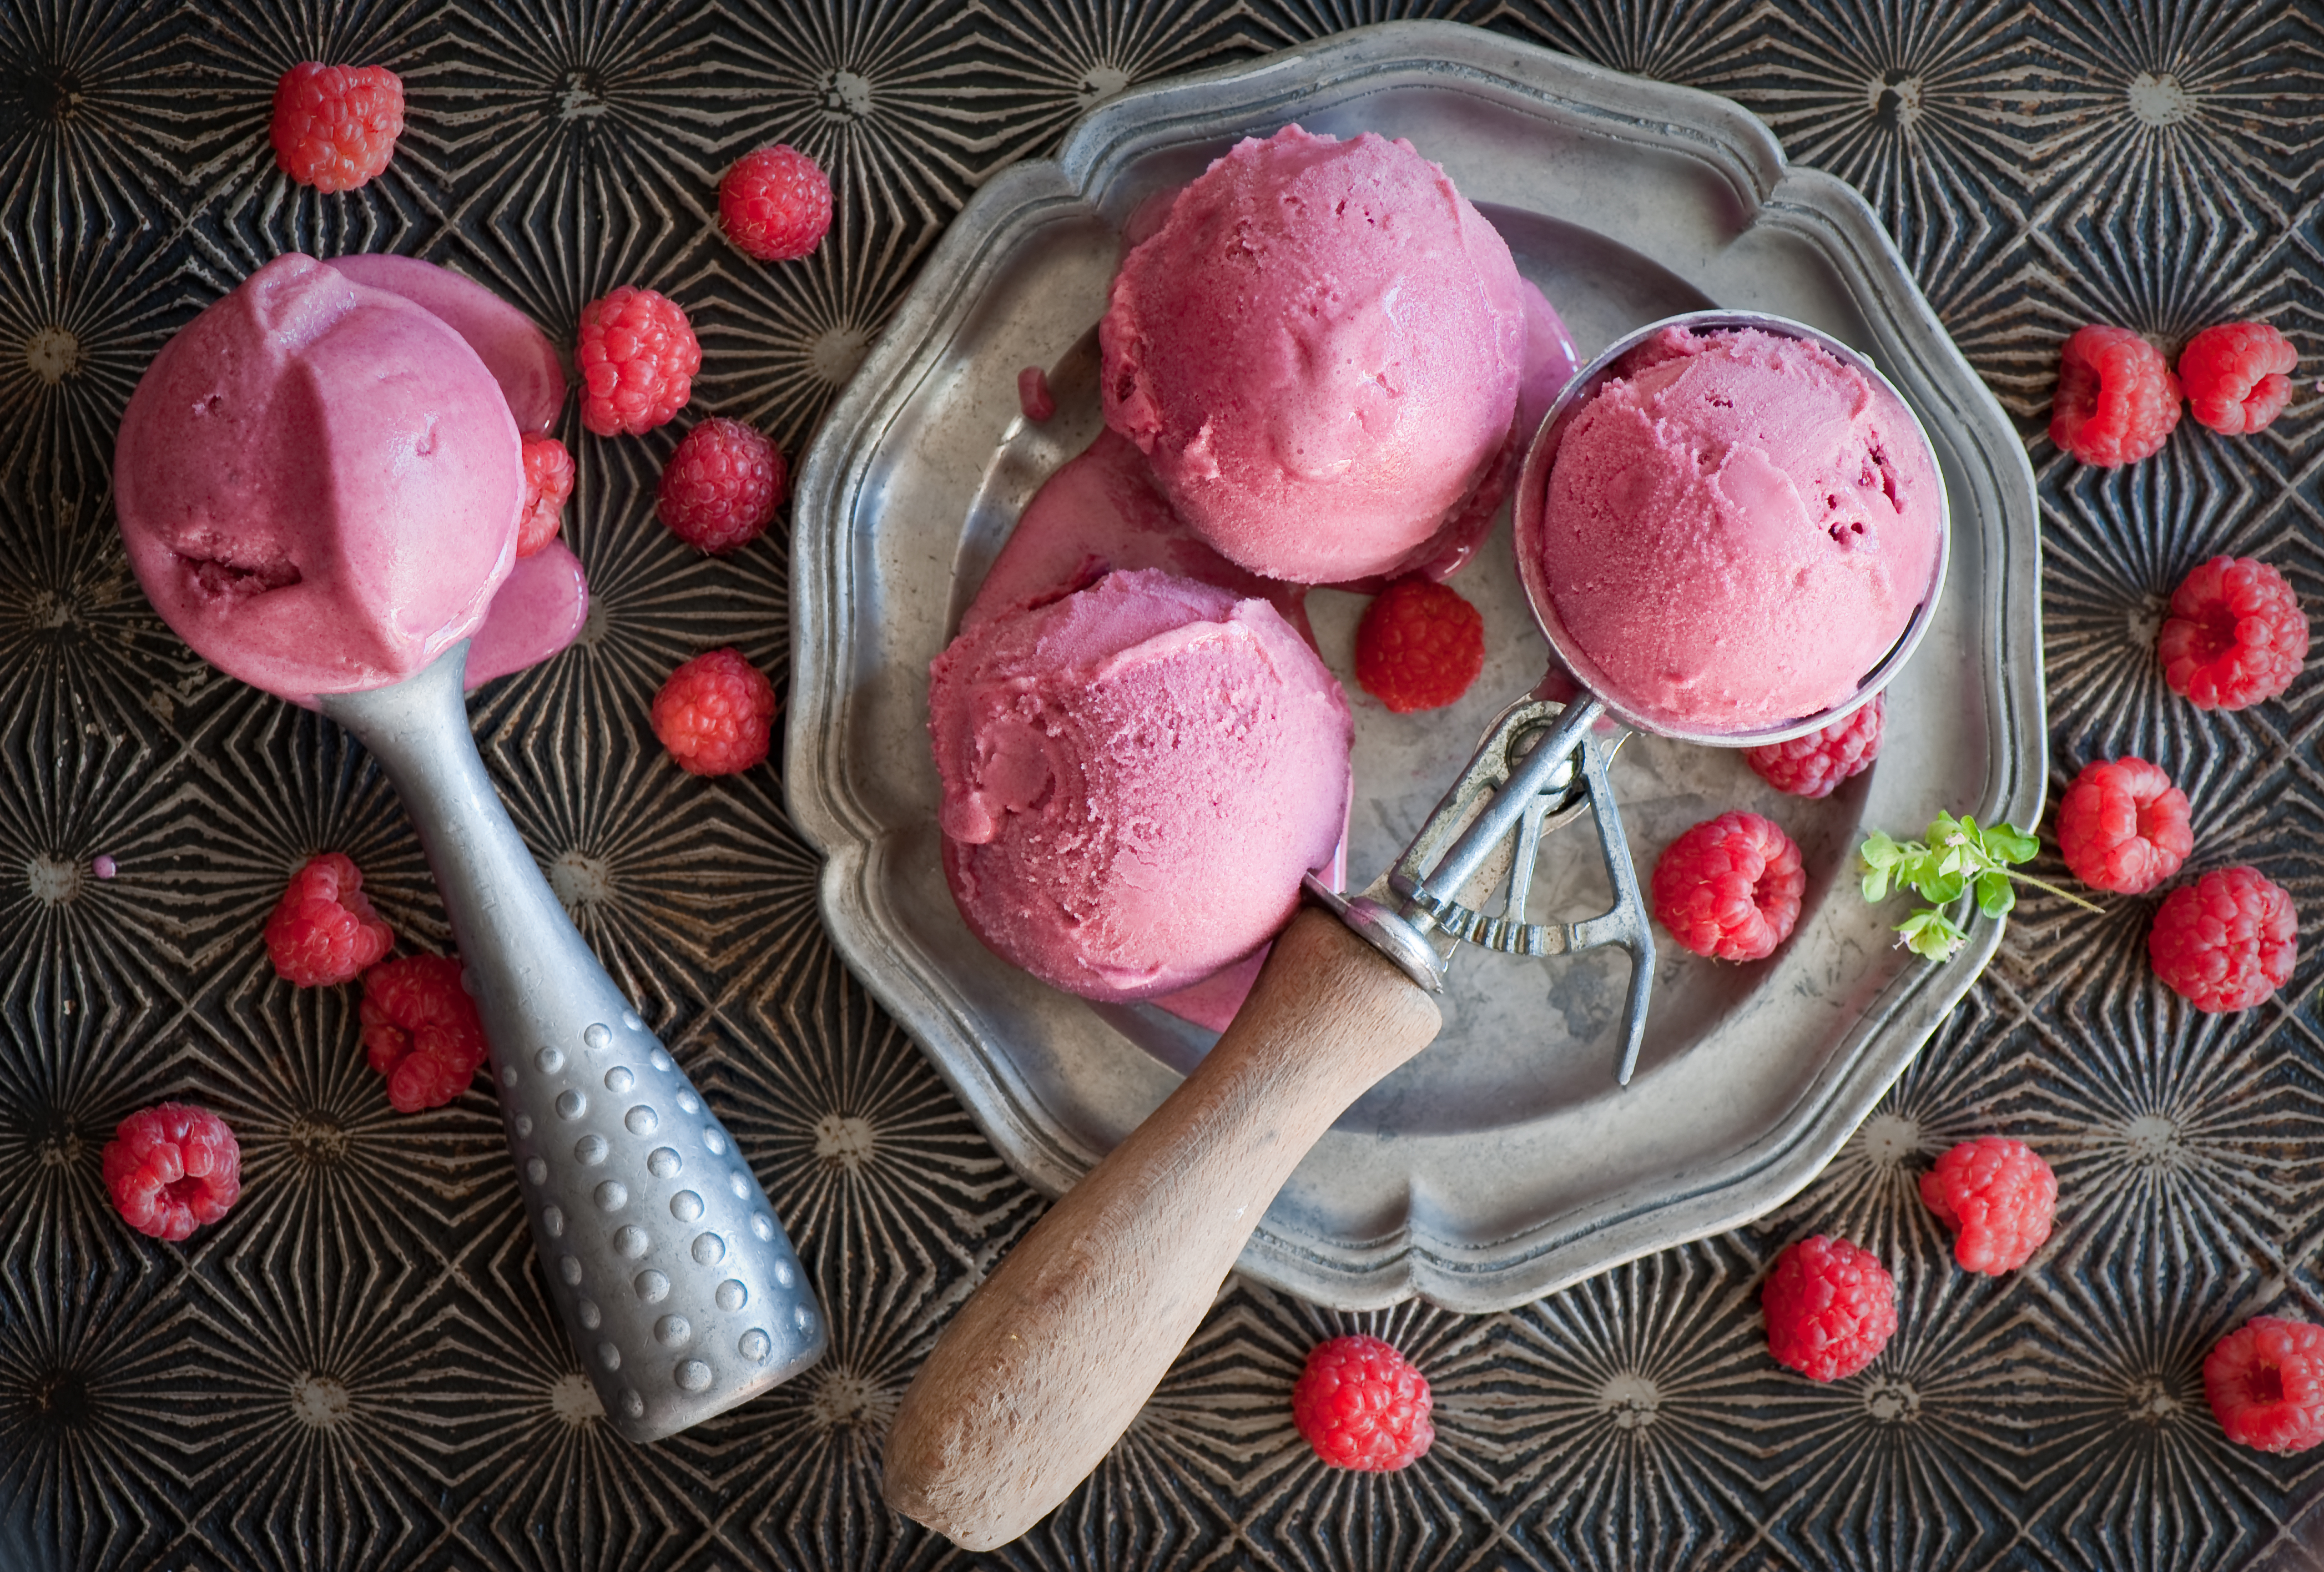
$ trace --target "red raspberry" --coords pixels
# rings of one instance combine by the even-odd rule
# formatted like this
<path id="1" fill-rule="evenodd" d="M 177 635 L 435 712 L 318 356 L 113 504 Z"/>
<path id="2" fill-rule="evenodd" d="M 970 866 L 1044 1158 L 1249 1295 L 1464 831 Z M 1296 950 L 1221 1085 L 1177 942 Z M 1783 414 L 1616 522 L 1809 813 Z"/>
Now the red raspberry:
<path id="1" fill-rule="evenodd" d="M 386 169 L 404 124 L 403 88 L 399 76 L 383 67 L 347 68 L 302 61 L 281 76 L 274 95 L 270 135 L 280 168 L 293 180 L 327 194 L 359 188 Z"/>
<path id="2" fill-rule="evenodd" d="M 2047 1162 L 2023 1142 L 2001 1137 L 1982 1137 L 1955 1145 L 1919 1181 L 1920 1197 L 1942 1225 L 1956 1233 L 1955 1255 L 1962 1268 L 1995 1276 L 2022 1267 L 2051 1234 L 2057 1195 L 2056 1177 Z"/>
<path id="3" fill-rule="evenodd" d="M 833 216 L 833 196 L 828 176 L 813 159 L 784 143 L 751 152 L 736 161 L 720 180 L 718 196 L 720 224 L 730 240 L 748 254 L 765 261 L 790 261 L 812 254 L 825 235 Z"/>
<path id="4" fill-rule="evenodd" d="M 1800 913 L 1805 876 L 1798 847 L 1778 826 L 1756 813 L 1731 811 L 1692 827 L 1662 854 L 1650 880 L 1655 917 L 1685 948 L 1701 956 L 1739 961 L 1763 959 L 1789 936 Z"/>
<path id="5" fill-rule="evenodd" d="M 757 765 L 767 757 L 777 704 L 771 682 L 733 648 L 710 651 L 682 664 L 671 674 L 653 700 L 650 714 L 651 727 L 677 763 L 690 772 L 706 775 L 733 774 Z"/>
<path id="6" fill-rule="evenodd" d="M 1393 712 L 1401 714 L 1447 707 L 1460 698 L 1480 672 L 1484 656 L 1482 617 L 1476 608 L 1449 587 L 1416 576 L 1397 581 L 1372 600 L 1361 617 L 1356 634 L 1355 669 L 1360 684 Z"/>
<path id="7" fill-rule="evenodd" d="M 2127 894 L 2145 893 L 2176 874 L 2192 849 L 2189 801 L 2161 768 L 2135 756 L 2114 761 L 2094 761 L 2081 770 L 2062 797 L 2058 814 L 2058 837 L 2064 861 L 2077 878 L 2095 888 Z"/>
<path id="8" fill-rule="evenodd" d="M 681 539 L 706 552 L 721 552 L 735 549 L 758 537 L 775 516 L 786 483 L 786 467 L 779 448 L 769 439 L 746 424 L 715 416 L 700 422 L 686 434 L 664 467 L 659 485 L 657 513 L 662 522 Z"/>
<path id="9" fill-rule="evenodd" d="M 1402 1469 L 1425 1454 L 1435 1438 L 1430 1417 L 1434 1401 L 1426 1379 L 1392 1345 L 1368 1336 L 1350 1334 L 1315 1345 L 1293 1389 L 1291 1401 L 1295 1424 L 1319 1457 L 1334 1467 L 1384 1473 Z"/>
<path id="10" fill-rule="evenodd" d="M 239 1148 L 232 1131 L 214 1114 L 198 1108 L 165 1103 L 130 1114 L 121 1122 L 102 1156 L 104 1180 L 115 1206 L 131 1226 L 150 1236 L 171 1242 L 184 1241 L 198 1225 L 218 1221 L 240 1195 Z"/>
<path id="11" fill-rule="evenodd" d="M 1877 756 L 1883 728 L 1885 692 L 1834 723 L 1799 738 L 1746 750 L 1745 761 L 1754 772 L 1781 791 L 1807 798 L 1822 798 L 1868 766 Z"/>
<path id="12" fill-rule="evenodd" d="M 485 1057 L 485 1037 L 475 1003 L 463 987 L 461 968 L 456 957 L 417 956 L 383 963 L 366 973 L 360 1013 L 362 1036 L 371 1068 L 386 1077 L 389 1101 L 397 1111 L 407 1114 L 448 1104 L 462 1093 Z"/>
<path id="13" fill-rule="evenodd" d="M 2216 1345 L 2204 1361 L 2203 1376 L 2207 1398 L 2228 1440 L 2282 1456 L 2305 1451 L 2324 1441 L 2324 1327 L 2265 1315 L 2255 1317 Z"/>
<path id="14" fill-rule="evenodd" d="M 527 433 L 522 436 L 522 459 L 527 492 L 517 540 L 516 555 L 521 559 L 535 555 L 557 537 L 561 526 L 561 511 L 574 486 L 575 467 L 569 452 L 557 438 Z"/>
<path id="15" fill-rule="evenodd" d="M 580 411 L 583 426 L 598 436 L 642 433 L 669 421 L 690 399 L 691 379 L 700 367 L 700 347 L 686 314 L 675 302 L 654 291 L 624 285 L 582 308 L 575 364 L 583 384 Z"/>
<path id="16" fill-rule="evenodd" d="M 384 956 L 393 944 L 393 932 L 362 892 L 362 874 L 347 856 L 336 852 L 315 855 L 295 872 L 263 929 L 264 941 L 278 976 L 299 986 L 334 985 L 349 982 Z"/>
<path id="17" fill-rule="evenodd" d="M 2179 357 L 2178 374 L 2197 421 L 2223 435 L 2254 434 L 2268 426 L 2288 402 L 2293 389 L 2288 375 L 2297 367 L 2298 353 L 2280 331 L 2264 323 L 2242 322 L 2205 328 L 2190 340 Z"/>
<path id="18" fill-rule="evenodd" d="M 2255 559 L 2218 556 L 2191 570 L 2172 596 L 2171 613 L 2161 627 L 2157 648 L 2167 686 L 2202 709 L 2240 709 L 2282 694 L 2301 672 L 2309 644 L 2309 625 L 2289 585 L 2273 567 Z"/>
<path id="19" fill-rule="evenodd" d="M 1846 1240 L 1816 1235 L 1787 1247 L 1779 1254 L 1761 1292 L 1770 1354 L 1782 1364 L 1818 1382 L 1844 1378 L 1863 1370 L 1880 1352 L 1897 1328 L 1895 1281 L 1877 1258 Z"/>
<path id="20" fill-rule="evenodd" d="M 2160 352 L 2139 335 L 2126 328 L 2086 325 L 2064 343 L 2050 431 L 2052 441 L 2086 465 L 2114 467 L 2142 459 L 2159 450 L 2180 419 L 2181 385 Z"/>
<path id="21" fill-rule="evenodd" d="M 2247 1009 L 2266 1000 L 2291 977 L 2297 957 L 2297 916 L 2288 893 L 2251 867 L 2240 866 L 2210 873 L 2170 892 L 2156 913 L 2147 943 L 2152 967 L 2164 983 L 2200 1011 L 2217 1014 Z"/>

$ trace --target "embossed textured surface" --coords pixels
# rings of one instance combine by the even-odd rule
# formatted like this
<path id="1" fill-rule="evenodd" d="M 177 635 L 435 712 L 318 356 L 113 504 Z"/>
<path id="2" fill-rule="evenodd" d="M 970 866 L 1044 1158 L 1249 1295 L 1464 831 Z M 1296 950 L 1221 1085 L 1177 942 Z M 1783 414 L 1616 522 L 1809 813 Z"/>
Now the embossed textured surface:
<path id="1" fill-rule="evenodd" d="M 421 1116 L 393 1114 L 357 1050 L 351 990 L 294 991 L 272 976 L 257 932 L 288 869 L 311 849 L 347 850 L 407 945 L 441 948 L 441 913 L 401 812 L 369 763 L 330 726 L 209 673 L 152 615 L 122 562 L 106 495 L 112 427 L 146 360 L 198 308 L 281 249 L 409 251 L 482 277 L 566 338 L 581 302 L 623 281 L 662 287 L 694 312 L 706 352 L 696 406 L 761 422 L 793 455 L 968 190 L 1119 87 L 1396 15 L 1452 15 L 1738 99 L 1874 201 L 1955 338 L 2027 430 L 2043 500 L 2047 661 L 2057 782 L 2090 757 L 2133 749 L 2166 764 L 2195 800 L 2196 868 L 2255 862 L 2301 902 L 2307 957 L 2277 1002 L 2219 1021 L 2188 1013 L 2144 969 L 2145 898 L 2093 918 L 2045 900 L 2021 909 L 1997 964 L 1824 1178 L 1777 1216 L 1499 1317 L 1332 1316 L 1255 1289 L 1231 1290 L 1111 1462 L 1001 1565 L 2151 1567 L 2312 1565 L 2319 1463 L 2229 1448 L 2201 1404 L 2200 1355 L 2252 1312 L 2324 1318 L 2324 1046 L 2315 999 L 2324 886 L 2324 680 L 2237 717 L 2202 717 L 2167 694 L 2147 653 L 2163 595 L 2213 551 L 2264 555 L 2324 606 L 2324 437 L 2309 392 L 2262 438 L 2226 442 L 2185 425 L 2160 458 L 2126 473 L 2082 471 L 2039 437 L 2060 338 L 2084 319 L 2119 321 L 2174 343 L 2208 321 L 2264 314 L 2317 355 L 2324 21 L 2293 3 L 1527 0 L 1499 5 L 805 0 L 15 3 L 0 7 L 0 1564 L 42 1567 L 918 1567 L 960 1559 L 878 1502 L 878 1429 L 942 1318 L 1037 1210 L 908 1041 L 844 975 L 816 928 L 813 861 L 787 827 L 773 769 L 710 783 L 671 768 L 642 723 L 659 677 L 696 649 L 731 642 L 778 673 L 788 650 L 780 531 L 729 560 L 697 559 L 651 522 L 651 480 L 676 435 L 575 444 L 581 480 L 567 523 L 601 608 L 581 647 L 478 697 L 477 734 L 518 824 L 609 968 L 726 1119 L 780 1208 L 835 1324 L 827 1362 L 776 1395 L 652 1449 L 610 1437 L 545 1299 L 488 1087 Z M 1434 1380 L 1441 1440 L 1409 1473 L 1362 1479 L 1322 1470 L 1290 1429 L 1287 1389 L 1309 1342 L 1358 1327 L 1397 1339 Z M 1862 1377 L 1812 1388 L 1765 1358 L 1755 1278 L 1786 1240 L 1844 1230 L 1897 1270 L 1904 1331 Z M 171 1095 L 217 1108 L 244 1138 L 247 1194 L 228 1221 L 174 1247 L 130 1235 L 104 1200 L 97 1153 L 124 1113 Z M 2060 1232 L 2026 1272 L 1995 1282 L 1956 1272 L 1911 1180 L 1951 1140 L 1999 1126 L 2048 1152 L 2062 1180 Z M 336 199 L 285 186 L 264 142 L 272 81 L 299 58 L 389 62 L 407 79 L 411 124 L 385 177 Z M 771 139 L 805 145 L 835 171 L 840 217 L 816 258 L 773 270 L 746 263 L 707 227 L 715 174 L 735 153 Z"/>

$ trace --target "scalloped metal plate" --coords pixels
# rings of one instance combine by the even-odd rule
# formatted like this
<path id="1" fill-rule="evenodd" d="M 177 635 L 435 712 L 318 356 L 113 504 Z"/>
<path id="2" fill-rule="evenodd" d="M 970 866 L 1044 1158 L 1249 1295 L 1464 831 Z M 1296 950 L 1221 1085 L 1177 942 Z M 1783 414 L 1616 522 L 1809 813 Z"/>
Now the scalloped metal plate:
<path id="1" fill-rule="evenodd" d="M 1727 99 L 1631 78 L 1456 24 L 1405 22 L 1123 95 L 1089 115 L 1054 160 L 1010 167 L 969 202 L 816 439 L 803 466 L 795 512 L 794 683 L 786 771 L 792 813 L 828 859 L 820 893 L 833 939 L 872 990 L 920 1042 L 1001 1153 L 1034 1186 L 1060 1192 L 1160 1100 L 1208 1039 L 1150 1008 L 1102 1011 L 1039 985 L 987 953 L 959 921 L 937 867 L 936 780 L 925 737 L 926 670 L 1023 501 L 1097 429 L 1085 336 L 1102 310 L 1122 225 L 1141 201 L 1187 179 L 1236 139 L 1283 125 L 1406 136 L 1502 227 L 1524 270 L 1563 311 L 1584 356 L 1630 325 L 1701 302 L 1780 312 L 1827 329 L 1872 356 L 1923 418 L 1955 504 L 1952 565 L 1938 624 L 1891 693 L 1890 732 L 1880 764 L 1822 805 L 1775 798 L 1732 754 L 1644 738 L 1626 749 L 1615 779 L 1642 858 L 1696 818 L 1734 805 L 1771 812 L 1802 842 L 1812 876 L 1800 929 L 1776 957 L 1748 969 L 1668 957 L 1639 1078 L 1618 1092 L 1596 1038 L 1619 976 L 1577 962 L 1461 956 L 1445 1038 L 1362 1099 L 1297 1169 L 1241 1258 L 1252 1277 L 1342 1309 L 1420 1296 L 1465 1312 L 1519 1304 L 1632 1257 L 1723 1230 L 1782 1203 L 1821 1169 L 1982 968 L 1998 937 L 1987 923 L 1942 966 L 1896 951 L 1883 916 L 1854 897 L 1843 866 L 1861 826 L 1916 828 L 1941 806 L 2030 822 L 2045 779 L 2034 484 L 2020 439 L 1941 327 L 1863 199 L 1839 180 L 1787 164 L 1767 128 Z M 1504 535 L 1458 580 L 1496 631 L 1485 676 L 1462 707 L 1421 725 L 1372 709 L 1359 719 L 1352 881 L 1379 871 L 1468 754 L 1485 717 L 1538 678 L 1545 650 L 1523 611 Z M 1039 428 L 1019 418 L 1015 375 L 1026 365 L 1056 368 L 1061 413 Z M 1356 603 L 1319 591 L 1314 616 L 1327 659 L 1340 668 Z M 1580 865 L 1573 859 L 1544 855 L 1545 880 Z"/>

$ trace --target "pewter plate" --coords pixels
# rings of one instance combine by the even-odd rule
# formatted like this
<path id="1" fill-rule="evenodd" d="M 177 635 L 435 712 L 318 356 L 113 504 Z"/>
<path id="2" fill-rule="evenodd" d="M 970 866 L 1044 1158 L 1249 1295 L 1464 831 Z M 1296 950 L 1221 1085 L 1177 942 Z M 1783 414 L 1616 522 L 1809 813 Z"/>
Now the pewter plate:
<path id="1" fill-rule="evenodd" d="M 1065 1189 L 1167 1094 L 1211 1039 L 1151 1006 L 1102 1011 L 1038 984 L 986 952 L 959 920 L 938 867 L 937 781 L 924 733 L 927 669 L 1028 497 L 1099 429 L 1092 341 L 1129 215 L 1239 140 L 1296 120 L 1313 130 L 1406 136 L 1504 230 L 1520 268 L 1560 308 L 1584 358 L 1633 324 L 1706 305 L 1774 311 L 1823 328 L 1873 357 L 1923 417 L 1954 504 L 1952 559 L 1940 617 L 1890 695 L 1889 737 L 1877 767 L 1821 804 L 1780 797 L 1751 777 L 1737 754 L 1640 737 L 1624 748 L 1614 776 L 1633 848 L 1646 862 L 1690 823 L 1732 806 L 1768 813 L 1800 842 L 1812 874 L 1798 929 L 1769 962 L 1734 967 L 1665 949 L 1640 1073 L 1626 1091 L 1611 1080 L 1623 961 L 1617 956 L 1526 961 L 1471 951 L 1456 958 L 1439 1043 L 1362 1097 L 1299 1167 L 1253 1235 L 1240 1267 L 1256 1279 L 1343 1309 L 1419 1296 L 1464 1312 L 1511 1307 L 1635 1256 L 1733 1226 L 1794 1195 L 1828 1161 L 1985 965 L 1998 932 L 1982 922 L 1952 962 L 1933 966 L 1897 949 L 1845 868 L 1862 828 L 1914 832 L 1941 807 L 2031 822 L 2045 775 L 2033 475 L 2007 419 L 1944 333 L 1862 199 L 1837 180 L 1787 165 L 1766 127 L 1727 99 L 1628 77 L 1459 25 L 1410 22 L 1124 95 L 1089 116 L 1054 160 L 1010 167 L 967 204 L 804 462 L 795 512 L 795 665 L 787 778 L 795 818 L 827 855 L 821 900 L 833 938 L 874 993 L 918 1040 L 1008 1161 L 1045 1192 Z M 1492 713 L 1537 682 L 1548 657 L 1509 563 L 1506 522 L 1456 585 L 1483 610 L 1490 641 L 1485 673 L 1461 706 L 1426 717 L 1393 717 L 1350 686 L 1358 714 L 1349 878 L 1359 885 L 1387 865 L 1459 769 Z M 1560 918 L 1600 910 L 1606 893 L 1580 828 L 1545 846 L 1536 902 Z M 1324 658 L 1346 677 L 1357 599 L 1319 591 L 1310 605 Z M 1015 377 L 1024 365 L 1052 367 L 1060 412 L 1040 427 L 1020 419 Z"/>

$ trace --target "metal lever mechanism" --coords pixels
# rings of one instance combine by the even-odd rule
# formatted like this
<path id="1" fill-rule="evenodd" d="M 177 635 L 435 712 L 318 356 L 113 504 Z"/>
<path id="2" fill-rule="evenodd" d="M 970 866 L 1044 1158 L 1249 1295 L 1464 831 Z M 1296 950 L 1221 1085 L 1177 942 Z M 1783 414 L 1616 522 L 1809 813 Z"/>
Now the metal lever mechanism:
<path id="1" fill-rule="evenodd" d="M 1618 1079 L 1627 1085 L 1636 1067 L 1651 991 L 1655 956 L 1650 928 L 1608 774 L 1610 759 L 1628 732 L 1606 740 L 1596 732 L 1605 708 L 1594 696 L 1585 695 L 1571 705 L 1526 699 L 1505 711 L 1391 871 L 1383 890 L 1347 902 L 1310 883 L 1345 921 L 1425 988 L 1439 990 L 1451 956 L 1426 940 L 1430 930 L 1504 954 L 1545 957 L 1611 945 L 1626 949 L 1632 964 Z M 1542 836 L 1586 812 L 1591 812 L 1614 898 L 1610 910 L 1572 923 L 1526 921 L 1525 912 Z M 1506 890 L 1500 915 L 1489 917 L 1482 909 L 1496 888 Z M 1483 894 L 1471 894 L 1469 885 L 1487 874 Z M 1495 865 L 1508 858 L 1505 882 Z M 1393 904 L 1370 897 L 1393 892 Z"/>

